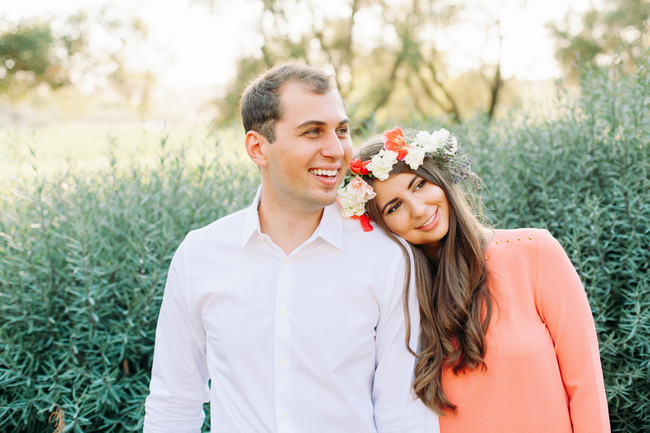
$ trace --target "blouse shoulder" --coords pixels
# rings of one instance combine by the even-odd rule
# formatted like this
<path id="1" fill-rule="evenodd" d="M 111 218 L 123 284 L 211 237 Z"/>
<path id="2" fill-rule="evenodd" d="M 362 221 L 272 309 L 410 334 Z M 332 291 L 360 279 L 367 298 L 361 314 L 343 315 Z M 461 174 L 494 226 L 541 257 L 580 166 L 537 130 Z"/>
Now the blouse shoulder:
<path id="1" fill-rule="evenodd" d="M 520 253 L 524 250 L 528 250 L 531 252 L 535 252 L 540 244 L 540 243 L 544 244 L 555 238 L 545 229 L 529 228 L 519 228 L 517 229 L 499 229 L 493 230 L 495 234 L 490 244 L 494 246 L 507 247 L 514 247 L 513 249 Z"/>
<path id="2" fill-rule="evenodd" d="M 501 258 L 500 263 L 502 264 L 507 263 L 509 267 L 519 268 L 524 267 L 534 274 L 539 265 L 539 260 L 545 257 L 554 256 L 566 256 L 562 247 L 547 229 L 529 228 L 519 228 L 517 229 L 502 229 L 494 230 L 494 236 L 487 248 L 486 256 L 497 256 Z"/>

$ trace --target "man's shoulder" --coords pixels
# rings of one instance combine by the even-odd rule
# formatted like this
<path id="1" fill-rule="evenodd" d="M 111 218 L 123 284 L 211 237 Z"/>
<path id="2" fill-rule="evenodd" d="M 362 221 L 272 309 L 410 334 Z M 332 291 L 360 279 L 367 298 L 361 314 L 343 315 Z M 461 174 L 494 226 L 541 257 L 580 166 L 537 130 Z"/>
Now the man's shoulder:
<path id="1" fill-rule="evenodd" d="M 224 216 L 202 227 L 190 231 L 186 237 L 185 242 L 194 243 L 201 243 L 207 241 L 219 240 L 224 241 L 241 239 L 243 229 L 247 213 L 247 208 L 246 208 Z"/>

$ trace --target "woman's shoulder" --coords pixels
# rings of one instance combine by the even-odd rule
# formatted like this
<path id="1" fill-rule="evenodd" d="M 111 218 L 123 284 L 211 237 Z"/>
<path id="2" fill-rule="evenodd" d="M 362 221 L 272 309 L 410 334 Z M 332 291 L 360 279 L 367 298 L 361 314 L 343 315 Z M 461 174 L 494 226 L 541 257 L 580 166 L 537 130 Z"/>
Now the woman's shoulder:
<path id="1" fill-rule="evenodd" d="M 545 251 L 554 250 L 561 247 L 549 231 L 545 229 L 533 228 L 518 228 L 516 229 L 493 229 L 494 235 L 488 247 L 488 252 L 492 251 L 507 255 L 512 258 L 523 258 L 527 256 L 535 259 L 540 251 Z"/>
<path id="2" fill-rule="evenodd" d="M 504 244 L 507 245 L 520 245 L 533 244 L 536 246 L 540 241 L 545 242 L 554 238 L 547 229 L 532 228 L 518 228 L 514 229 L 497 229 L 491 230 L 495 233 L 491 243 L 498 245 Z"/>
<path id="3" fill-rule="evenodd" d="M 549 231 L 545 229 L 535 228 L 517 228 L 513 229 L 495 229 L 491 230 L 495 233 L 495 240 L 500 238 L 504 240 L 510 239 L 511 240 L 518 240 L 518 238 L 531 240 L 538 239 L 548 239 L 553 237 Z"/>
<path id="4" fill-rule="evenodd" d="M 514 253 L 523 254 L 527 253 L 536 259 L 551 256 L 566 256 L 566 253 L 561 243 L 546 229 L 532 228 L 519 228 L 517 229 L 510 229 L 494 230 L 495 235 L 490 243 L 490 247 L 500 247 L 500 251 L 510 250 Z"/>

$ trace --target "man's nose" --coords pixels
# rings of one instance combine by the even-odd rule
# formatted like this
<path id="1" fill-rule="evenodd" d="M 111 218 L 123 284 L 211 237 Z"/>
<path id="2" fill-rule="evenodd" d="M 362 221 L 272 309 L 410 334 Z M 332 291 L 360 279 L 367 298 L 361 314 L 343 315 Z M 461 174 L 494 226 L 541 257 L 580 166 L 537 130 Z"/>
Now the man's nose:
<path id="1" fill-rule="evenodd" d="M 321 151 L 323 155 L 330 158 L 339 159 L 344 156 L 344 144 L 341 139 L 335 130 L 327 135 Z"/>

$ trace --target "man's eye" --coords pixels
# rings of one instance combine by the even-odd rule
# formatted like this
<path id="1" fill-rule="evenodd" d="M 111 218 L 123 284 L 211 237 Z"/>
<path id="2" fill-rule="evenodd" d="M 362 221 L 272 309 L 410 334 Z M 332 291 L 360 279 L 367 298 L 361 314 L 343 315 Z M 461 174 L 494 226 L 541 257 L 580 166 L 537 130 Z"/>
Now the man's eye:
<path id="1" fill-rule="evenodd" d="M 316 136 L 320 134 L 320 129 L 318 128 L 313 128 L 306 131 L 305 131 L 304 135 L 312 136 Z"/>
<path id="2" fill-rule="evenodd" d="M 385 213 L 390 214 L 394 212 L 400 207 L 401 203 L 402 202 L 397 202 L 391 206 L 387 211 L 387 212 Z"/>
<path id="3" fill-rule="evenodd" d="M 343 127 L 338 129 L 337 128 L 337 133 L 340 137 L 341 136 L 347 137 L 349 133 L 349 129 L 347 127 Z"/>

